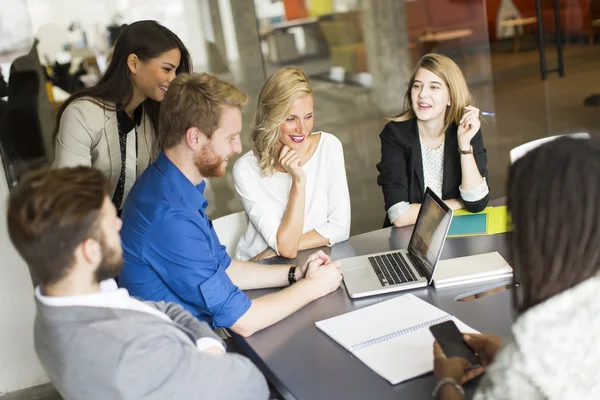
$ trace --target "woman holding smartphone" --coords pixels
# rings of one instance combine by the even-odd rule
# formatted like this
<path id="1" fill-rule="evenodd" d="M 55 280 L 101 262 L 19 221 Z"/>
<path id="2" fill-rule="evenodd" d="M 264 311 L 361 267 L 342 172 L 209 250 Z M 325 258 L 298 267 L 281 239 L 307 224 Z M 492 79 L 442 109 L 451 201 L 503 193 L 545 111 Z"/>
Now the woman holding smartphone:
<path id="1" fill-rule="evenodd" d="M 597 341 L 600 330 L 600 303 L 597 296 L 600 291 L 600 207 L 597 200 L 600 196 L 600 142 L 596 140 L 574 139 L 558 139 L 532 151 L 514 164 L 510 172 L 508 191 L 508 207 L 512 216 L 513 230 L 508 239 L 515 279 L 520 286 L 513 288 L 513 305 L 517 312 L 511 335 L 506 340 L 490 335 L 464 335 L 465 342 L 479 355 L 483 368 L 473 369 L 465 359 L 457 357 L 447 358 L 438 344 L 434 344 L 434 371 L 438 382 L 435 392 L 440 400 L 464 399 L 462 384 L 485 371 L 485 375 L 475 393 L 474 400 L 496 399 L 600 399 L 598 372 L 600 365 L 600 346 Z"/>

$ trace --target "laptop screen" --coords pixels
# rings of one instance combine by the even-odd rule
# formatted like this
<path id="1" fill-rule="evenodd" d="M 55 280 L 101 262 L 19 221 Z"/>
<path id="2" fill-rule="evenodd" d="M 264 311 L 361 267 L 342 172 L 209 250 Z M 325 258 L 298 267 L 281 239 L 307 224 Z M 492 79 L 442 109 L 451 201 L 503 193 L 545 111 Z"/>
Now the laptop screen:
<path id="1" fill-rule="evenodd" d="M 428 271 L 429 277 L 433 274 L 433 269 L 437 262 L 442 251 L 446 236 L 452 217 L 452 211 L 436 196 L 428 189 L 425 194 L 414 230 L 410 241 L 408 250 L 422 260 Z"/>

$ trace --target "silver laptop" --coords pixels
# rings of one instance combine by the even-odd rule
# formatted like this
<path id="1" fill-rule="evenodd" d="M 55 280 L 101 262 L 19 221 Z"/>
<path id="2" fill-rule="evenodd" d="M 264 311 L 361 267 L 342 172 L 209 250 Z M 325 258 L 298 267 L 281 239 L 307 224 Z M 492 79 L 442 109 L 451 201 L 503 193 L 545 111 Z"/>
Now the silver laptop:
<path id="1" fill-rule="evenodd" d="M 342 266 L 343 278 L 350 298 L 357 298 L 385 293 L 405 290 L 427 286 L 432 283 L 434 271 L 442 251 L 452 218 L 452 211 L 431 189 L 427 188 L 424 197 L 410 241 L 408 249 L 391 251 L 363 256 L 342 259 Z"/>

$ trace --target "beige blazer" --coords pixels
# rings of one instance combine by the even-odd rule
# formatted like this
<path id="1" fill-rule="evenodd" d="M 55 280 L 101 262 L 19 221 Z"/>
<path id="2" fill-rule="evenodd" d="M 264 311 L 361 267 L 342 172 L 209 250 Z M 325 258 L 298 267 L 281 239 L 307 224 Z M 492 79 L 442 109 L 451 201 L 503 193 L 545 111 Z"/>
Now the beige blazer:
<path id="1" fill-rule="evenodd" d="M 109 181 L 111 190 L 111 199 L 114 194 L 121 171 L 121 158 L 116 111 L 106 111 L 100 106 L 88 99 L 84 98 L 73 101 L 63 112 L 55 145 L 55 159 L 53 163 L 53 168 L 73 167 L 81 165 L 93 167 L 102 171 Z M 154 159 L 156 155 L 154 143 L 154 131 L 150 119 L 144 114 L 141 124 L 137 131 L 138 153 L 135 175 L 137 179 Z M 127 198 L 128 192 L 127 187 L 123 198 Z"/>

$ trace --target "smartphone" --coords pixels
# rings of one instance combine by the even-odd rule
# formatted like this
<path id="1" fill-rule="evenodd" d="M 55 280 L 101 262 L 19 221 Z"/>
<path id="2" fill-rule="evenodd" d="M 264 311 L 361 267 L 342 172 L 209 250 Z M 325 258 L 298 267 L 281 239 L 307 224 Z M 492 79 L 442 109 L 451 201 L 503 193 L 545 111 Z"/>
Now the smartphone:
<path id="1" fill-rule="evenodd" d="M 461 333 L 453 321 L 450 320 L 436 325 L 434 325 L 429 328 L 432 334 L 441 347 L 447 357 L 461 357 L 467 360 L 471 364 L 472 368 L 477 368 L 480 366 L 480 362 L 476 354 L 466 343 L 463 338 L 463 333 Z"/>

